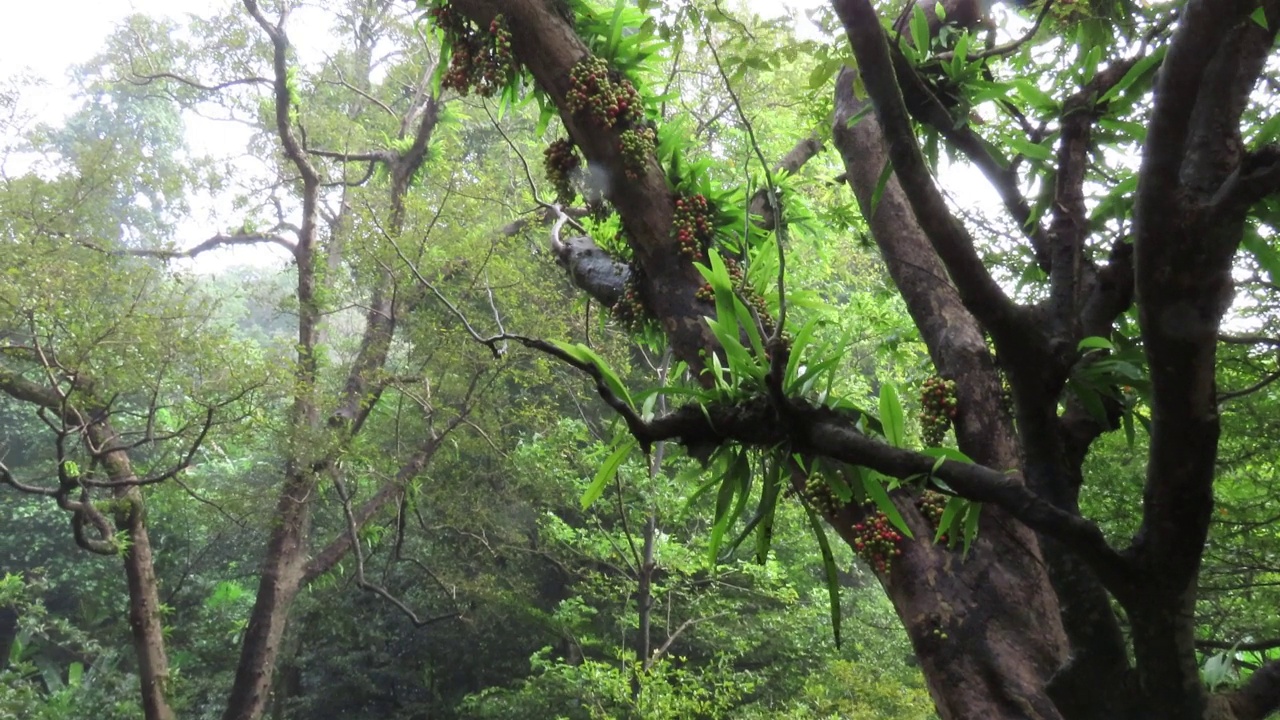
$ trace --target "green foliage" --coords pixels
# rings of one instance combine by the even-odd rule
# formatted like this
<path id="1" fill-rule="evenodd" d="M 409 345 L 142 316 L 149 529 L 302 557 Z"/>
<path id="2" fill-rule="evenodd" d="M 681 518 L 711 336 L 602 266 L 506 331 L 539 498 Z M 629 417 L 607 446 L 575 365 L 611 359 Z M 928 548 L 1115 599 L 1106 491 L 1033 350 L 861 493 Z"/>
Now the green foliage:
<path id="1" fill-rule="evenodd" d="M 141 715 L 136 696 L 137 679 L 118 667 L 119 651 L 105 648 L 66 618 L 50 613 L 42 599 L 47 586 L 41 578 L 25 581 L 17 575 L 7 574 L 0 581 L 0 608 L 15 612 L 18 618 L 17 633 L 5 662 L 0 663 L 0 717 L 38 720 L 61 720 L 65 718 L 90 716 L 123 720 Z M 90 666 L 74 658 L 94 657 Z"/>

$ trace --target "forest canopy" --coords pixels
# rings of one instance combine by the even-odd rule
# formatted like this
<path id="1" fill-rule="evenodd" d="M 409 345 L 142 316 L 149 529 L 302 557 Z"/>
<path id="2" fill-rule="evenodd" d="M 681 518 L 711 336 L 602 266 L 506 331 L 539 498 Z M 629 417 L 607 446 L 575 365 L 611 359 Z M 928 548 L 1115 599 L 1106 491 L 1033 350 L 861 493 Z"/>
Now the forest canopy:
<path id="1" fill-rule="evenodd" d="M 72 69 L 73 110 L 58 119 L 31 114 L 29 75 L 2 79 L 0 109 L 0 718 L 984 718 L 1016 720 L 1260 720 L 1280 710 L 1280 394 L 1280 155 L 1275 46 L 1280 0 L 1010 0 L 837 0 L 806 5 L 650 0 L 237 0 L 182 18 L 136 14 L 107 30 L 94 58 Z"/>

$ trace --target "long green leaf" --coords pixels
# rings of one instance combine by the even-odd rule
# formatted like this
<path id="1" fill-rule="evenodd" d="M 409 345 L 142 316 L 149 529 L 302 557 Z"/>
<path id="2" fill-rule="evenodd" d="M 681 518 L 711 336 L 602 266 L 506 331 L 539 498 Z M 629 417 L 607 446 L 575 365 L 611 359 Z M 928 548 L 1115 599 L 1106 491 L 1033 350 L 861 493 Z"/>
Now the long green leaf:
<path id="1" fill-rule="evenodd" d="M 886 160 L 885 165 L 880 174 L 873 192 L 868 215 L 873 217 L 882 196 L 893 173 L 893 167 L 891 161 Z"/>
<path id="2" fill-rule="evenodd" d="M 815 317 L 807 321 L 796 334 L 793 338 L 785 376 L 785 387 L 788 392 L 794 387 L 794 382 L 802 357 L 819 325 L 820 319 Z"/>
<path id="3" fill-rule="evenodd" d="M 731 518 L 729 510 L 735 496 L 741 484 L 738 474 L 749 471 L 749 467 L 746 462 L 745 450 L 739 449 L 724 475 L 717 497 L 714 522 L 708 548 L 708 564 L 712 566 L 716 564 L 720 545 Z"/>
<path id="4" fill-rule="evenodd" d="M 585 510 L 601 496 L 607 483 L 614 475 L 630 453 L 636 448 L 638 444 L 635 438 L 629 436 L 615 449 L 602 465 L 591 483 L 583 495 L 581 501 L 582 508 Z"/>
<path id="5" fill-rule="evenodd" d="M 832 626 L 835 644 L 838 649 L 841 645 L 841 622 L 842 612 L 840 600 L 840 587 L 835 559 L 821 522 L 815 512 L 808 505 L 804 505 L 805 512 L 812 530 L 818 542 L 823 562 L 829 597 Z"/>
<path id="6" fill-rule="evenodd" d="M 894 447 L 905 447 L 905 429 L 903 411 L 896 389 L 892 383 L 883 383 L 879 398 L 880 414 L 886 440 Z"/>
<path id="7" fill-rule="evenodd" d="M 767 560 L 772 540 L 775 514 L 782 484 L 781 479 L 781 465 L 777 462 L 772 462 L 765 468 L 760 507 L 757 515 L 759 519 L 759 527 L 756 534 L 756 561 L 763 565 Z"/>
<path id="8" fill-rule="evenodd" d="M 607 387 L 617 396 L 625 401 L 629 406 L 634 407 L 634 402 L 628 390 L 618 375 L 599 354 L 587 346 L 580 343 L 570 343 L 552 339 L 551 343 L 579 362 L 594 365 L 601 375 Z"/>
<path id="9" fill-rule="evenodd" d="M 755 319 L 743 301 L 735 295 L 733 299 L 735 315 L 739 324 L 743 329 L 748 338 L 759 364 L 764 362 L 765 349 L 759 328 Z"/>
<path id="10" fill-rule="evenodd" d="M 617 50 L 622 34 L 624 24 L 622 20 L 624 12 L 627 8 L 627 0 L 616 0 L 614 11 L 611 23 L 610 34 L 606 48 L 606 55 L 612 57 Z"/>
<path id="11" fill-rule="evenodd" d="M 934 539 L 935 543 L 939 542 L 943 535 L 949 535 L 950 545 L 956 542 L 958 533 L 954 532 L 954 526 L 968 503 L 965 499 L 955 496 L 948 498 L 942 515 L 939 520 Z"/>
<path id="12" fill-rule="evenodd" d="M 628 390 L 618 375 L 598 353 L 584 345 L 580 345 L 580 350 L 600 371 L 604 381 L 611 391 L 626 402 L 628 406 L 634 407 L 634 403 Z"/>
<path id="13" fill-rule="evenodd" d="M 1166 47 L 1162 47 L 1142 58 L 1131 67 L 1119 81 L 1100 96 L 1097 102 L 1101 104 L 1109 101 L 1124 92 L 1137 81 L 1149 73 L 1153 73 L 1156 65 L 1160 63 L 1164 58 Z"/>
<path id="14" fill-rule="evenodd" d="M 978 525 L 983 504 L 975 502 L 970 502 L 965 514 L 964 529 L 964 553 L 967 555 L 978 532 Z"/>
<path id="15" fill-rule="evenodd" d="M 908 538 L 913 538 L 912 533 L 884 488 L 879 479 L 879 473 L 862 468 L 859 474 L 861 476 L 863 489 L 867 495 L 878 509 L 885 514 L 892 524 Z"/>

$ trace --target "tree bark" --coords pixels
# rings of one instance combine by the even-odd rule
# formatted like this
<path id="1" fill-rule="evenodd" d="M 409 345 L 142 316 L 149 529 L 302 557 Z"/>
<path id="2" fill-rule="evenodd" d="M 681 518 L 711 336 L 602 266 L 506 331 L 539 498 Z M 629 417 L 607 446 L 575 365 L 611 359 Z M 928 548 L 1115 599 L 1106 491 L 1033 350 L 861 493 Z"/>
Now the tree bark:
<path id="1" fill-rule="evenodd" d="M 93 445 L 103 451 L 101 459 L 112 483 L 127 483 L 113 488 L 115 526 L 126 534 L 127 544 L 122 553 L 129 596 L 129 621 L 135 657 L 138 665 L 142 707 L 147 720 L 173 720 L 176 716 L 166 700 L 169 672 L 157 580 L 154 569 L 153 554 L 146 525 L 145 503 L 137 482 L 128 454 L 123 450 L 112 450 L 119 442 L 115 432 L 105 422 L 89 426 L 88 436 Z"/>
<path id="2" fill-rule="evenodd" d="M 372 293 L 360 344 L 332 413 L 322 421 L 317 385 L 318 373 L 316 356 L 321 340 L 320 329 L 322 314 L 317 298 L 317 221 L 321 175 L 311 155 L 349 160 L 355 158 L 333 153 L 314 153 L 300 145 L 293 124 L 288 62 L 290 46 L 282 25 L 269 23 L 254 0 L 243 0 L 246 9 L 271 41 L 273 50 L 275 131 L 286 158 L 301 178 L 302 213 L 294 255 L 297 268 L 298 344 L 292 426 L 283 482 L 261 571 L 258 591 L 246 632 L 224 720 L 257 720 L 266 710 L 272 688 L 275 666 L 293 602 L 308 577 L 312 504 L 322 479 L 335 470 L 336 458 L 358 432 L 379 399 L 384 383 L 378 376 L 386 365 L 397 324 L 397 297 L 393 279 L 386 273 Z M 399 240 L 405 221 L 404 199 L 413 177 L 422 165 L 438 116 L 438 99 L 424 92 L 420 104 L 413 108 L 402 124 L 403 133 L 412 133 L 413 143 L 402 153 L 365 154 L 362 161 L 384 163 L 390 172 L 390 216 L 386 232 L 391 243 Z M 347 541 L 335 541 L 320 554 L 329 568 L 351 548 Z M 399 484 L 411 481 L 431 455 L 420 453 L 406 462 Z M 361 511 L 365 520 L 397 494 L 384 488 Z M 369 5 L 366 12 L 379 13 L 379 6 Z"/>
<path id="3" fill-rule="evenodd" d="M 985 507 L 978 542 L 967 560 L 926 542 L 907 543 L 885 588 L 907 628 L 941 718 L 1060 718 L 1044 687 L 1067 658 L 1067 640 L 1035 536 L 995 508 Z M 998 379 L 979 326 L 965 307 L 919 225 L 896 177 L 889 178 L 874 209 L 871 204 L 888 156 L 876 118 L 868 113 L 850 127 L 850 121 L 864 111 L 864 103 L 852 95 L 853 71 L 845 70 L 838 79 L 833 143 L 845 161 L 848 178 L 891 275 L 901 292 L 941 375 L 957 380 L 958 404 L 963 409 L 956 430 L 963 451 L 988 467 L 1018 469 L 1018 449 L 1005 414 L 1000 408 Z M 931 530 L 921 522 L 917 537 L 932 538 Z M 848 528 L 838 528 L 852 542 Z"/>

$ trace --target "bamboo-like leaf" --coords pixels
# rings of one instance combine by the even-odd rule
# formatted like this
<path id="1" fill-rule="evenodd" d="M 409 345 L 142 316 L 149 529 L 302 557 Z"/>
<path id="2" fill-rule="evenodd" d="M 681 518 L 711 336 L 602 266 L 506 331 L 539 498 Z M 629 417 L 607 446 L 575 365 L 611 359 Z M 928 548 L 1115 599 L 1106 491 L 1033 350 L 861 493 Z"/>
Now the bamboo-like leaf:
<path id="1" fill-rule="evenodd" d="M 629 392 L 618 375 L 599 354 L 587 346 L 578 344 L 579 351 L 587 360 L 595 365 L 600 372 L 605 383 L 614 394 L 626 402 L 628 406 L 634 407 L 634 403 Z"/>
<path id="2" fill-rule="evenodd" d="M 837 569 L 834 556 L 821 523 L 815 512 L 808 505 L 804 505 L 805 512 L 812 530 L 818 542 L 822 558 L 826 578 L 830 604 L 830 613 L 835 644 L 838 649 L 841 645 L 841 619 L 842 613 L 840 601 L 840 589 Z"/>
<path id="3" fill-rule="evenodd" d="M 942 515 L 939 520 L 934 539 L 935 543 L 939 542 L 943 535 L 949 535 L 950 544 L 954 544 L 957 538 L 958 533 L 954 532 L 954 528 L 968 502 L 960 497 L 953 496 L 948 498 Z"/>
<path id="4" fill-rule="evenodd" d="M 934 447 L 921 450 L 921 454 L 938 459 L 931 471 L 935 473 L 939 469 L 944 461 L 951 460 L 968 464 L 973 464 L 974 460 L 957 449 L 942 447 Z"/>
<path id="5" fill-rule="evenodd" d="M 732 518 L 729 511 L 735 496 L 743 483 L 739 476 L 749 472 L 745 451 L 739 448 L 724 475 L 717 497 L 714 520 L 708 547 L 708 565 L 715 566 L 719 550 L 725 532 Z"/>
<path id="6" fill-rule="evenodd" d="M 599 498 L 608 482 L 618 470 L 621 465 L 638 444 L 634 437 L 628 436 L 610 455 L 601 466 L 592 482 L 582 496 L 581 504 L 584 511 Z"/>
<path id="7" fill-rule="evenodd" d="M 889 444 L 895 447 L 905 447 L 905 431 L 903 411 L 896 389 L 892 383 L 883 383 L 879 399 L 880 413 L 885 437 Z"/>
<path id="8" fill-rule="evenodd" d="M 1098 100 L 1099 104 L 1108 102 L 1122 93 L 1144 76 L 1153 75 L 1156 67 L 1164 58 L 1167 46 L 1162 46 L 1135 63 L 1118 82 L 1101 95 Z"/>
<path id="9" fill-rule="evenodd" d="M 893 172 L 892 162 L 886 159 L 885 165 L 882 170 L 878 178 L 871 200 L 868 215 L 873 217 L 876 210 Z"/>
<path id="10" fill-rule="evenodd" d="M 931 35 L 929 28 L 929 21 L 922 3 L 916 3 L 913 9 L 910 27 L 914 49 L 922 58 L 929 52 Z M 939 3 L 936 7 L 942 7 Z"/>
<path id="11" fill-rule="evenodd" d="M 735 293 L 733 297 L 733 306 L 738 323 L 743 329 L 748 338 L 759 364 L 764 363 L 765 349 L 757 322 L 745 304 Z"/>
<path id="12" fill-rule="evenodd" d="M 967 555 L 977 534 L 980 515 L 982 507 L 981 503 L 969 502 L 965 515 L 964 526 L 964 553 Z"/>
<path id="13" fill-rule="evenodd" d="M 684 504 L 684 510 L 688 511 L 694 503 L 711 489 L 719 484 L 729 452 L 728 446 L 721 446 L 715 450 L 712 456 L 708 461 L 706 472 L 709 476 L 689 497 Z M 696 478 L 704 472 L 701 468 L 695 466 L 679 474 L 677 478 L 677 484 L 683 484 Z"/>
<path id="14" fill-rule="evenodd" d="M 756 559 L 758 563 L 763 564 L 767 561 L 768 554 L 771 546 L 776 508 L 781 488 L 781 465 L 777 462 L 772 462 L 765 468 L 760 508 L 757 515 L 759 525 L 756 534 Z"/>
<path id="15" fill-rule="evenodd" d="M 1078 350 L 1093 349 L 1102 349 L 1114 351 L 1115 347 L 1113 343 L 1105 337 L 1095 336 L 1082 338 L 1078 344 Z"/>
<path id="16" fill-rule="evenodd" d="M 610 30 L 610 34 L 605 51 L 606 55 L 611 56 L 616 52 L 621 38 L 624 27 L 624 23 L 622 21 L 624 12 L 627 8 L 627 0 L 616 0 Z"/>
<path id="17" fill-rule="evenodd" d="M 800 366 L 801 358 L 818 326 L 820 319 L 815 317 L 807 321 L 796 334 L 792 341 L 791 350 L 786 370 L 784 386 L 788 392 L 794 389 L 797 371 Z"/>
<path id="18" fill-rule="evenodd" d="M 878 509 L 885 514 L 892 524 L 908 538 L 913 538 L 913 535 L 883 486 L 878 478 L 879 474 L 863 468 L 859 473 L 864 491 Z"/>

